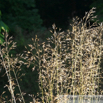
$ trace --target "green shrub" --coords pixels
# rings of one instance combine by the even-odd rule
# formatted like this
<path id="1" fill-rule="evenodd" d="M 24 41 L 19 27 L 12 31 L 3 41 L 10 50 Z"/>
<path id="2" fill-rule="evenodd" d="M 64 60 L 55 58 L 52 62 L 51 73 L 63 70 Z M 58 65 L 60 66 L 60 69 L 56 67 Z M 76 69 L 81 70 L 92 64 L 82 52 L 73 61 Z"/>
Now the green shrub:
<path id="1" fill-rule="evenodd" d="M 2 21 L 1 16 L 1 10 L 0 13 L 0 43 L 1 45 L 4 41 L 4 34 L 3 36 L 4 32 L 8 32 L 8 26 Z"/>
<path id="2" fill-rule="evenodd" d="M 22 0 L 15 0 L 17 1 L 13 0 L 3 0 L 3 1 L 1 0 L 0 3 L 0 8 L 3 14 L 3 19 L 10 28 L 12 31 L 16 25 L 17 25 L 23 29 L 29 31 L 35 30 L 41 27 L 42 21 L 40 18 L 39 13 L 38 15 L 38 11 L 35 7 L 35 1 L 33 0 L 29 0 L 29 1 L 27 0 L 23 1 L 25 0 L 20 1 Z"/>
<path id="3" fill-rule="evenodd" d="M 103 22 L 103 17 L 102 19 L 103 15 L 103 0 L 96 0 L 90 5 L 91 9 L 92 7 L 96 7 L 96 10 L 95 15 L 98 17 L 94 19 L 97 20 L 98 20 L 99 24 L 101 22 Z"/>

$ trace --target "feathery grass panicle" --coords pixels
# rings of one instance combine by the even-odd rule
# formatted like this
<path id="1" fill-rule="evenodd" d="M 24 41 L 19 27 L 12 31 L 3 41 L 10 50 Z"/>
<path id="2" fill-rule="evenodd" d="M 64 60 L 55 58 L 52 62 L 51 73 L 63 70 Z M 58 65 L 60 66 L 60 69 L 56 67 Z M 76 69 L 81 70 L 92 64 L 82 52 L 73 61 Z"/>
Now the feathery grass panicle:
<path id="1" fill-rule="evenodd" d="M 52 37 L 51 35 L 51 38 L 48 38 L 48 44 L 44 44 L 43 47 L 42 62 L 41 67 L 42 69 L 39 75 L 40 75 L 39 81 L 40 79 L 40 87 L 42 91 L 42 98 L 43 102 L 52 102 L 52 103 L 57 100 L 55 98 L 60 95 L 66 94 L 71 95 L 99 95 L 99 87 L 100 63 L 102 52 L 102 25 L 97 26 L 99 27 L 94 27 L 94 23 L 93 25 L 89 25 L 87 24 L 90 24 L 90 20 L 93 19 L 94 8 L 87 13 L 83 19 L 83 20 L 78 21 L 80 20 L 77 18 L 73 19 L 72 30 L 73 31 L 69 31 L 68 29 L 68 34 L 66 34 L 66 36 L 64 32 L 56 32 L 57 27 L 53 23 L 53 28 L 54 32 Z"/>
<path id="2" fill-rule="evenodd" d="M 14 93 L 15 85 L 15 81 L 16 81 L 17 84 L 20 92 L 20 97 L 18 97 L 20 103 L 25 103 L 20 87 L 17 77 L 17 73 L 14 71 L 19 70 L 23 62 L 27 67 L 28 68 L 31 64 L 33 65 L 32 70 L 34 73 L 37 68 L 39 77 L 38 81 L 40 90 L 36 97 L 32 94 L 28 94 L 29 96 L 33 98 L 33 102 L 29 102 L 32 103 L 61 103 L 61 100 L 59 99 L 60 95 L 64 95 L 64 102 L 68 101 L 67 99 L 67 95 L 99 95 L 103 92 L 100 89 L 100 84 L 101 76 L 102 72 L 100 71 L 101 67 L 100 66 L 103 48 L 102 40 L 103 34 L 103 27 L 101 22 L 101 24 L 97 24 L 96 22 L 92 24 L 90 23 L 93 18 L 95 18 L 95 16 L 93 16 L 94 10 L 96 8 L 92 8 L 89 12 L 86 12 L 84 17 L 80 21 L 79 17 L 73 18 L 73 22 L 71 25 L 72 30 L 67 30 L 67 32 L 65 32 L 57 31 L 57 28 L 55 24 L 52 25 L 53 29 L 51 32 L 54 34 L 49 38 L 47 38 L 47 43 L 43 42 L 42 44 L 39 44 L 39 40 L 36 35 L 35 39 L 32 38 L 33 42 L 33 44 L 28 44 L 28 47 L 26 47 L 27 51 L 22 55 L 23 61 L 18 59 L 19 58 L 10 57 L 9 54 L 10 50 L 14 48 L 15 47 L 15 43 L 14 43 L 10 46 L 11 41 L 7 41 L 1 46 L 5 46 L 0 49 L 1 61 L 3 62 L 1 63 L 4 67 L 8 78 L 9 83 L 8 88 L 10 90 L 11 96 L 11 101 L 12 103 L 16 103 L 16 99 Z M 11 72 L 12 70 L 15 76 L 15 80 L 12 78 Z M 16 65 L 19 63 L 19 66 Z"/>
<path id="3" fill-rule="evenodd" d="M 16 103 L 17 100 L 21 101 L 20 103 L 22 102 L 25 103 L 25 101 L 23 97 L 23 94 L 22 94 L 18 80 L 18 72 L 20 69 L 20 65 L 21 67 L 22 63 L 23 62 L 19 61 L 18 57 L 13 56 L 11 52 L 11 50 L 15 49 L 16 45 L 16 43 L 12 41 L 12 37 L 8 37 L 8 35 L 6 31 L 5 33 L 5 42 L 1 45 L 0 46 L 0 58 L 2 69 L 4 68 L 8 79 L 8 84 L 9 82 L 8 86 L 6 83 L 4 87 L 4 88 L 7 87 L 11 95 L 11 100 L 10 98 L 9 102 L 14 103 Z M 15 92 L 15 87 L 17 86 L 20 92 L 18 95 L 20 96 L 16 97 Z M 6 101 L 6 96 L 5 99 Z"/>

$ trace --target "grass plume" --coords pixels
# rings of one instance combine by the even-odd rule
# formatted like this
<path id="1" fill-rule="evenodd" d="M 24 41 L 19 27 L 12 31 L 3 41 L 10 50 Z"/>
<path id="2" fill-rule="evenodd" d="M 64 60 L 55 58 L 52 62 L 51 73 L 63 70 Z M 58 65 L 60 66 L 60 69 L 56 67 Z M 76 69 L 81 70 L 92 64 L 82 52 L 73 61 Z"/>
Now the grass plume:
<path id="1" fill-rule="evenodd" d="M 33 40 L 33 44 L 29 44 L 27 48 L 26 46 L 27 52 L 26 50 L 22 56 L 24 60 L 24 61 L 9 56 L 9 51 L 15 47 L 15 43 L 13 43 L 8 49 L 8 45 L 12 42 L 10 41 L 6 41 L 3 45 L 4 47 L 0 51 L 1 58 L 2 64 L 5 69 L 8 79 L 9 83 L 8 88 L 10 90 L 11 96 L 11 103 L 16 103 L 17 97 L 15 97 L 14 88 L 15 82 L 18 86 L 20 93 L 19 97 L 18 98 L 20 103 L 25 103 L 16 74 L 15 69 L 19 70 L 23 62 L 27 67 L 28 68 L 31 64 L 33 65 L 32 70 L 33 71 L 38 70 L 39 79 L 38 80 L 40 91 L 37 95 L 37 97 L 33 97 L 35 96 L 31 94 L 28 95 L 33 98 L 33 102 L 32 103 L 38 102 L 45 103 L 60 103 L 61 100 L 58 99 L 60 95 L 98 95 L 102 94 L 102 90 L 100 90 L 100 84 L 101 76 L 102 72 L 100 72 L 101 66 L 100 68 L 102 54 L 103 50 L 103 45 L 102 41 L 103 35 L 103 29 L 102 23 L 100 24 L 95 23 L 91 24 L 91 20 L 95 18 L 95 16 L 93 16 L 94 10 L 96 8 L 92 8 L 81 20 L 77 17 L 73 19 L 73 23 L 71 25 L 71 30 L 67 30 L 67 32 L 61 32 L 59 29 L 57 32 L 57 28 L 55 24 L 52 25 L 53 30 L 51 32 L 54 34 L 49 38 L 47 39 L 47 43 L 43 42 L 42 44 L 39 44 L 39 40 L 36 35 L 36 38 L 31 40 Z M 14 78 L 12 78 L 11 71 L 13 71 L 15 79 L 14 81 Z"/>

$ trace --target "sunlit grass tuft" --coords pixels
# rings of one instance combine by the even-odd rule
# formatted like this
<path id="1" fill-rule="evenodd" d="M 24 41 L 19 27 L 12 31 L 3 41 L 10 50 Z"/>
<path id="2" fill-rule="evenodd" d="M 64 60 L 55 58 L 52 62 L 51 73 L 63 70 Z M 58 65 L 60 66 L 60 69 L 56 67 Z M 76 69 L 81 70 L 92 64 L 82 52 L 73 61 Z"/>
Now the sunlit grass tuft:
<path id="1" fill-rule="evenodd" d="M 9 56 L 9 51 L 15 47 L 15 43 L 13 43 L 11 47 L 9 45 L 11 41 L 6 41 L 3 45 L 5 46 L 1 48 L 0 52 L 2 64 L 5 69 L 8 79 L 9 84 L 8 87 L 9 91 L 10 89 L 11 97 L 11 103 L 16 103 L 17 97 L 16 97 L 14 92 L 15 86 L 15 82 L 18 86 L 20 93 L 18 99 L 20 103 L 24 103 L 25 101 L 19 85 L 15 70 L 17 71 L 21 68 L 22 63 L 27 66 L 27 69 L 32 64 L 33 66 L 32 71 L 38 70 L 39 75 L 38 84 L 39 82 L 40 93 L 39 91 L 36 98 L 33 94 L 28 94 L 29 97 L 30 95 L 33 99 L 33 103 L 60 103 L 59 96 L 62 95 L 99 95 L 103 93 L 100 89 L 100 80 L 102 72 L 101 74 L 100 70 L 101 68 L 100 66 L 103 49 L 102 38 L 103 37 L 102 28 L 103 28 L 102 23 L 97 25 L 95 21 L 92 25 L 90 21 L 94 18 L 93 13 L 95 12 L 93 7 L 81 20 L 77 17 L 73 19 L 73 24 L 71 24 L 71 26 L 72 30 L 67 30 L 67 32 L 57 31 L 57 28 L 55 24 L 52 25 L 53 30 L 50 31 L 54 34 L 49 38 L 47 39 L 47 43 L 43 42 L 42 44 L 39 44 L 39 40 L 36 35 L 35 39 L 32 38 L 33 44 L 28 44 L 27 50 L 22 54 L 24 55 L 18 55 L 23 59 L 22 61 L 17 58 L 13 58 L 12 56 Z M 15 79 L 14 81 L 14 78 L 12 78 L 11 71 L 13 71 Z M 68 99 L 66 97 L 64 101 L 65 103 Z"/>

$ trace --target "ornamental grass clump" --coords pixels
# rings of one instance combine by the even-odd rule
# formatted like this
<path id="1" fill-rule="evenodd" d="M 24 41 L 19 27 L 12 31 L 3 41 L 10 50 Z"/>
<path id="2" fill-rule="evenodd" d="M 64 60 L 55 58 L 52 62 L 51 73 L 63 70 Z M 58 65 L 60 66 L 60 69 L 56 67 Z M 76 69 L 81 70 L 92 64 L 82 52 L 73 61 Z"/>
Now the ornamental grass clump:
<path id="1" fill-rule="evenodd" d="M 16 103 L 17 99 L 21 103 L 25 103 L 22 92 L 21 92 L 16 73 L 14 71 L 19 71 L 22 64 L 26 65 L 28 69 L 28 67 L 32 67 L 32 71 L 35 72 L 37 69 L 39 77 L 38 79 L 39 87 L 40 91 L 38 93 L 36 97 L 32 94 L 27 94 L 33 98 L 33 102 L 29 102 L 32 103 L 64 103 L 68 101 L 69 101 L 67 97 L 69 95 L 98 95 L 102 94 L 102 90 L 100 88 L 101 77 L 102 73 L 100 65 L 101 64 L 101 60 L 103 49 L 103 44 L 102 40 L 103 36 L 103 29 L 102 23 L 100 24 L 95 23 L 97 22 L 91 23 L 91 20 L 95 18 L 95 16 L 93 16 L 94 10 L 96 8 L 92 8 L 81 20 L 77 17 L 73 19 L 73 23 L 71 25 L 71 30 L 67 30 L 66 32 L 62 32 L 61 30 L 57 28 L 55 24 L 52 25 L 53 30 L 49 31 L 54 34 L 49 38 L 48 37 L 47 42 L 44 42 L 40 45 L 39 40 L 36 35 L 35 39 L 32 38 L 33 42 L 33 44 L 27 44 L 29 45 L 25 47 L 27 50 L 25 50 L 23 54 L 18 58 L 13 57 L 8 54 L 11 47 L 11 49 L 16 46 L 14 42 L 12 46 L 6 46 L 12 43 L 7 41 L 1 46 L 5 46 L 0 49 L 0 53 L 1 57 L 0 59 L 2 63 L 1 63 L 5 69 L 8 79 L 9 85 L 7 86 L 10 91 L 11 95 L 11 99 L 10 102 L 12 103 Z M 16 82 L 17 84 L 20 92 L 18 97 L 16 97 L 14 92 L 15 84 Z M 14 78 L 12 78 L 11 72 L 12 70 L 14 74 Z M 19 58 L 22 57 L 20 61 Z"/>
<path id="2" fill-rule="evenodd" d="M 102 52 L 103 48 L 102 41 L 102 32 L 103 28 L 102 23 L 97 25 L 96 22 L 90 25 L 90 21 L 94 18 L 93 13 L 95 12 L 93 7 L 89 12 L 85 14 L 84 18 L 81 21 L 77 16 L 74 20 L 73 18 L 72 31 L 68 30 L 67 32 L 56 31 L 57 28 L 55 24 L 52 25 L 53 29 L 52 33 L 54 35 L 47 39 L 48 43 L 42 43 L 42 48 L 40 48 L 37 52 L 39 77 L 39 84 L 41 92 L 41 99 L 42 103 L 51 103 L 60 102 L 59 97 L 61 95 L 99 95 L 101 92 L 99 88 L 100 78 L 101 73 L 100 72 L 100 67 Z M 36 57 L 31 57 L 34 58 Z"/>
<path id="3" fill-rule="evenodd" d="M 18 102 L 21 103 L 25 103 L 25 101 L 23 97 L 23 92 L 22 94 L 18 79 L 21 75 L 20 75 L 19 71 L 21 70 L 21 66 L 23 61 L 22 62 L 19 58 L 21 57 L 18 55 L 16 55 L 16 57 L 12 54 L 12 50 L 15 49 L 16 45 L 16 42 L 13 42 L 12 37 L 8 37 L 8 34 L 5 30 L 4 32 L 5 38 L 5 42 L 1 45 L 0 46 L 0 63 L 1 69 L 5 69 L 5 74 L 3 75 L 6 75 L 8 80 L 7 84 L 5 84 L 4 88 L 8 88 L 8 92 L 9 91 L 11 95 L 6 95 L 8 94 L 7 91 L 3 91 L 2 95 L 1 95 L 0 99 L 0 103 L 7 103 L 5 102 L 10 103 L 14 103 Z M 15 94 L 15 88 L 19 88 L 18 89 L 20 93 Z M 3 95 L 5 94 L 5 96 L 2 96 Z"/>

